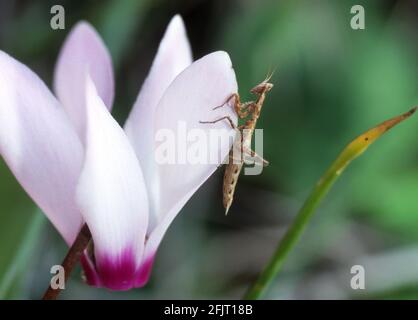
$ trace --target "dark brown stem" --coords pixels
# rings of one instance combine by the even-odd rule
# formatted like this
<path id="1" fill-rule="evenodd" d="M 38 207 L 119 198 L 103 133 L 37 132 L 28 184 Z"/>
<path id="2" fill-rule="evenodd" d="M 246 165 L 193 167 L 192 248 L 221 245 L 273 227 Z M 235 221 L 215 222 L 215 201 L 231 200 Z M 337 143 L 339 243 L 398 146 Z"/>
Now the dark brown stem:
<path id="1" fill-rule="evenodd" d="M 79 261 L 82 254 L 84 250 L 87 246 L 91 239 L 91 234 L 88 225 L 84 224 L 77 237 L 73 244 L 69 250 L 61 265 L 64 269 L 65 273 L 65 283 L 66 283 L 72 271 L 75 266 Z M 61 292 L 61 289 L 53 289 L 50 284 L 44 295 L 42 300 L 55 300 Z"/>

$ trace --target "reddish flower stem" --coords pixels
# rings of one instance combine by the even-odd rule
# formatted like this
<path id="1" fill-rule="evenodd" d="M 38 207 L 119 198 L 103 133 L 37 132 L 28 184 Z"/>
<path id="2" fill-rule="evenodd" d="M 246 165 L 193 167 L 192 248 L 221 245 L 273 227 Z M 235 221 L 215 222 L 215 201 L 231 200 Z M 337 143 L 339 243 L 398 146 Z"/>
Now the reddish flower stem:
<path id="1" fill-rule="evenodd" d="M 84 224 L 79 233 L 77 237 L 64 259 L 61 265 L 64 269 L 65 273 L 65 283 L 66 283 L 73 269 L 80 260 L 81 255 L 89 243 L 91 239 L 91 234 L 88 225 Z M 61 291 L 61 289 L 53 289 L 50 284 L 44 295 L 42 299 L 45 300 L 56 300 Z"/>

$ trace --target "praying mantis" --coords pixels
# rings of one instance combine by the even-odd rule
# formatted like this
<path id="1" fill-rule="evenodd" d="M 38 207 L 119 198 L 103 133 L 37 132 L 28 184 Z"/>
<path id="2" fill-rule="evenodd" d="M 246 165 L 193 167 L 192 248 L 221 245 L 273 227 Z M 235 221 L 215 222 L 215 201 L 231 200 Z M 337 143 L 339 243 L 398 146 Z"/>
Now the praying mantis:
<path id="1" fill-rule="evenodd" d="M 251 148 L 252 137 L 255 130 L 257 121 L 260 115 L 261 111 L 266 95 L 272 88 L 273 84 L 269 82 L 272 76 L 272 72 L 266 79 L 249 91 L 257 96 L 257 100 L 242 103 L 238 93 L 234 93 L 228 97 L 224 103 L 214 108 L 214 110 L 228 105 L 233 101 L 233 108 L 240 119 L 247 119 L 244 124 L 237 127 L 229 116 L 224 116 L 213 121 L 200 121 L 200 123 L 212 124 L 221 121 L 227 120 L 232 128 L 237 130 L 238 134 L 229 153 L 229 160 L 226 165 L 223 182 L 223 203 L 226 216 L 232 204 L 237 183 L 239 176 L 244 164 L 260 164 L 264 166 L 269 165 L 267 161 L 257 154 Z M 237 153 L 240 156 L 236 157 Z"/>

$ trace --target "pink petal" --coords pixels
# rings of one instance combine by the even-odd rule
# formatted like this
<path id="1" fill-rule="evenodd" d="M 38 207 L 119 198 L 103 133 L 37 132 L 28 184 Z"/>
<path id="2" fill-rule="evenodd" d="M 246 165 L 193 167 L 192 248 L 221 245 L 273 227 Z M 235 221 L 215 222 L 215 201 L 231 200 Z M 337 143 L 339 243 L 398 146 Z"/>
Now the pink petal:
<path id="1" fill-rule="evenodd" d="M 145 238 L 148 222 L 148 198 L 142 173 L 134 151 L 122 129 L 112 117 L 97 93 L 92 81 L 88 77 L 86 85 L 87 124 L 86 137 L 85 163 L 81 174 L 77 191 L 77 199 L 83 216 L 91 231 L 95 247 L 95 255 L 97 271 L 102 285 L 115 290 L 125 290 L 134 286 L 136 272 L 142 257 Z"/>
<path id="2" fill-rule="evenodd" d="M 80 136 L 84 137 L 85 121 L 85 103 L 84 99 L 85 95 L 84 91 L 85 77 L 86 72 L 89 73 L 97 89 L 99 95 L 109 109 L 111 109 L 114 96 L 114 83 L 113 72 L 110 55 L 103 42 L 100 37 L 91 25 L 86 22 L 79 22 L 72 30 L 68 36 L 60 52 L 55 70 L 54 83 L 54 90 L 77 129 Z"/>
<path id="3" fill-rule="evenodd" d="M 127 121 L 125 125 L 125 130 L 135 150 L 143 170 L 145 179 L 149 193 L 154 193 L 157 188 L 157 180 L 155 176 L 154 159 L 150 155 L 153 151 L 153 123 L 154 113 L 158 102 L 169 85 L 178 74 L 191 64 L 192 60 L 190 47 L 183 21 L 179 15 L 176 15 L 169 24 L 162 40 L 148 76 L 143 85 Z M 155 204 L 150 203 L 150 225 L 155 225 Z"/>
<path id="4" fill-rule="evenodd" d="M 209 121 L 217 119 L 223 116 L 229 116 L 233 122 L 237 124 L 237 117 L 231 106 L 227 106 L 214 110 L 213 108 L 224 103 L 231 94 L 237 92 L 237 85 L 234 71 L 228 54 L 224 52 L 216 52 L 206 56 L 195 62 L 178 76 L 167 89 L 157 107 L 155 119 L 155 133 L 162 129 L 171 131 L 176 134 L 176 150 L 183 155 L 181 144 L 184 143 L 184 137 L 179 136 L 179 120 L 187 125 L 186 133 L 198 128 L 208 136 L 210 131 L 218 133 L 224 137 L 220 145 L 212 144 L 208 147 L 208 153 L 218 155 L 218 161 L 213 163 L 191 164 L 186 160 L 183 164 L 178 161 L 173 164 L 158 164 L 158 171 L 160 208 L 159 215 L 159 223 L 154 230 L 149 230 L 150 236 L 146 246 L 145 259 L 152 256 L 155 252 L 164 234 L 174 218 L 184 205 L 198 188 L 205 182 L 227 156 L 232 144 L 235 133 L 226 120 L 211 124 L 202 124 L 198 121 Z"/>
<path id="5" fill-rule="evenodd" d="M 0 50 L 0 153 L 17 179 L 25 190 L 45 213 L 69 245 L 73 242 L 82 224 L 82 218 L 75 203 L 75 189 L 82 162 L 82 147 L 78 137 L 66 114 L 57 101 L 42 81 L 28 68 Z"/>

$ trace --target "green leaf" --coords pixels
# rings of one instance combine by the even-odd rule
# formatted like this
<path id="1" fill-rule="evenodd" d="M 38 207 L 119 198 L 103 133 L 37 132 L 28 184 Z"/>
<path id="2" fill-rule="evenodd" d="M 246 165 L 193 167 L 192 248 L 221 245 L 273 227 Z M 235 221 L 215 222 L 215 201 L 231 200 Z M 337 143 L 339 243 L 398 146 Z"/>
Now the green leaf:
<path id="1" fill-rule="evenodd" d="M 245 298 L 248 299 L 259 299 L 274 279 L 284 263 L 287 257 L 300 238 L 316 210 L 335 182 L 342 173 L 351 162 L 365 152 L 369 146 L 389 130 L 409 117 L 416 111 L 416 107 L 403 114 L 390 119 L 368 130 L 356 138 L 346 146 L 336 159 L 321 177 L 314 187 L 282 239 L 279 243 L 271 259 L 254 283 L 247 292 Z"/>
<path id="2" fill-rule="evenodd" d="M 40 210 L 36 210 L 32 216 L 29 223 L 23 228 L 21 234 L 22 238 L 19 243 L 8 243 L 14 247 L 12 256 L 7 260 L 3 261 L 5 265 L 5 272 L 0 275 L 0 299 L 10 298 L 12 289 L 16 289 L 20 284 L 19 277 L 26 271 L 26 267 L 31 258 L 33 250 L 36 246 L 39 235 L 46 220 L 44 216 Z"/>
<path id="3" fill-rule="evenodd" d="M 31 257 L 31 253 L 36 243 L 43 225 L 46 220 L 40 212 L 34 206 L 32 201 L 22 189 L 17 182 L 3 161 L 0 161 L 0 222 L 0 300 L 9 297 L 12 289 L 15 290 L 19 289 L 19 277 L 29 261 Z"/>

